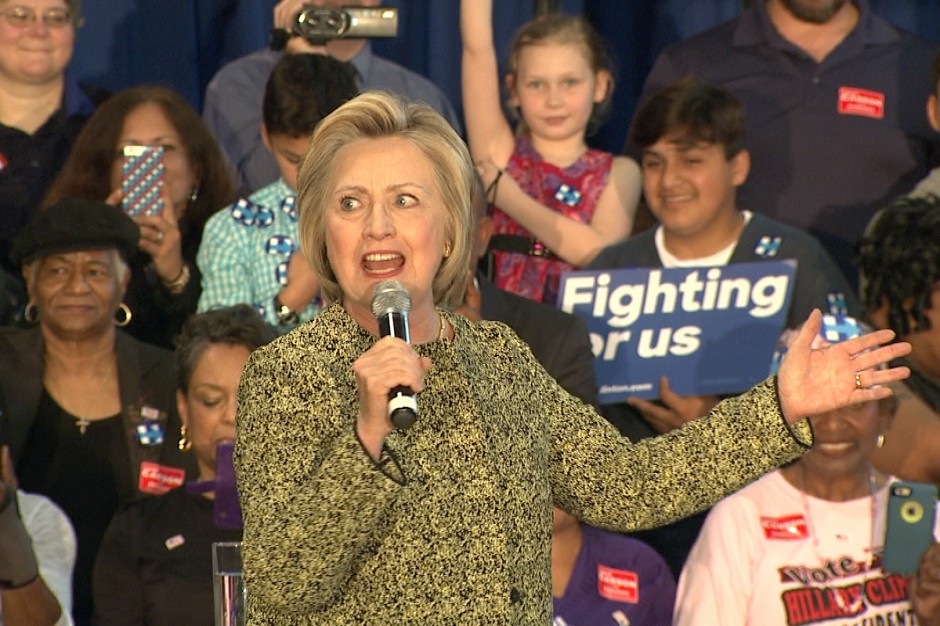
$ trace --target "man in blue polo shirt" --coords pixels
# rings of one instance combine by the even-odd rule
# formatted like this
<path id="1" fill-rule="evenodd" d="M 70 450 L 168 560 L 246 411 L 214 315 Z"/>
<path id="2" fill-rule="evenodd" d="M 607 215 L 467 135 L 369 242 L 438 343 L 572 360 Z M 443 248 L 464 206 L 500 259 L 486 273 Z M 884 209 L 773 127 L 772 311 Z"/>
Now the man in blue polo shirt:
<path id="1" fill-rule="evenodd" d="M 746 105 L 747 134 L 753 165 L 748 179 L 737 193 L 740 206 L 808 230 L 818 237 L 851 281 L 857 280 L 852 263 L 854 245 L 874 211 L 890 199 L 909 191 L 940 159 L 940 148 L 923 112 L 930 88 L 924 77 L 929 75 L 933 45 L 898 29 L 872 13 L 867 0 L 754 0 L 741 17 L 668 47 L 657 60 L 644 87 L 641 99 L 688 75 L 731 91 Z"/>
<path id="2" fill-rule="evenodd" d="M 219 70 L 208 85 L 204 101 L 203 118 L 237 172 L 242 191 L 257 190 L 276 180 L 279 175 L 277 166 L 270 152 L 265 147 L 261 137 L 261 115 L 265 84 L 272 69 L 284 52 L 269 50 L 260 50 L 229 63 Z M 285 48 L 286 53 L 322 53 L 352 64 L 359 73 L 359 90 L 380 89 L 401 95 L 409 100 L 427 104 L 438 111 L 460 132 L 461 128 L 456 114 L 444 93 L 428 79 L 397 64 L 374 55 L 368 39 L 340 38 L 329 41 L 323 46 L 313 46 L 300 36 L 289 38 Z M 329 0 L 322 2 L 299 0 L 282 0 L 274 7 L 274 26 L 289 31 L 302 6 L 315 4 L 339 8 L 346 6 L 377 6 L 380 0 Z"/>

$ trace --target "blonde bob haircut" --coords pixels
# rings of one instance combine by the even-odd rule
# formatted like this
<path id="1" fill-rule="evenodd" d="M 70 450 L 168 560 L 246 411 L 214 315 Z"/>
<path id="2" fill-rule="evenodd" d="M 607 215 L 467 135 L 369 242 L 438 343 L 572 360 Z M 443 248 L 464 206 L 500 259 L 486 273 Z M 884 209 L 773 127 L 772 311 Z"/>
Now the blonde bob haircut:
<path id="1" fill-rule="evenodd" d="M 319 280 L 323 296 L 330 302 L 342 302 L 343 294 L 328 258 L 326 241 L 327 211 L 331 202 L 338 202 L 331 195 L 336 177 L 334 169 L 337 156 L 344 147 L 359 140 L 401 137 L 422 152 L 431 163 L 444 208 L 444 242 L 450 253 L 443 257 L 432 286 L 435 303 L 441 306 L 454 306 L 463 302 L 472 241 L 471 195 L 474 167 L 466 145 L 444 118 L 427 105 L 405 103 L 400 97 L 380 91 L 363 93 L 339 107 L 320 122 L 313 134 L 310 146 L 298 171 L 299 229 L 302 249 Z"/>

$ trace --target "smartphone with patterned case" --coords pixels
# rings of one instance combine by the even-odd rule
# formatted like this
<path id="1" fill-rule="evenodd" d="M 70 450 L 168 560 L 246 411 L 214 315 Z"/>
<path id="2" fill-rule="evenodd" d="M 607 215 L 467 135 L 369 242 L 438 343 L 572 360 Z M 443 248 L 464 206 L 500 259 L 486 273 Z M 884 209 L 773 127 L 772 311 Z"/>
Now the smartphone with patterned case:
<path id="1" fill-rule="evenodd" d="M 152 216 L 160 214 L 163 209 L 162 182 L 164 175 L 164 148 L 160 146 L 146 146 L 132 145 L 123 147 L 122 168 L 122 181 L 123 207 L 125 212 L 132 217 L 144 215 Z"/>
<path id="2" fill-rule="evenodd" d="M 934 540 L 935 508 L 937 497 L 937 487 L 931 484 L 901 481 L 893 483 L 889 486 L 883 563 L 883 571 L 907 575 L 915 573 L 921 557 Z"/>

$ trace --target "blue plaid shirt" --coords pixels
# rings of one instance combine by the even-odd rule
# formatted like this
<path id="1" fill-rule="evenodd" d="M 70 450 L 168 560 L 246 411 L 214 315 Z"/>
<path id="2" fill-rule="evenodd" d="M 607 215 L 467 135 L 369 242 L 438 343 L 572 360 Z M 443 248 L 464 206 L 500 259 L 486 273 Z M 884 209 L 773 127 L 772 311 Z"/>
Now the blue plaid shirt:
<path id="1" fill-rule="evenodd" d="M 280 179 L 212 216 L 206 224 L 196 261 L 202 274 L 202 293 L 198 305 L 199 312 L 240 303 L 246 303 L 255 306 L 267 322 L 280 328 L 273 305 L 273 299 L 287 285 L 287 265 L 295 250 L 299 250 L 298 217 L 295 192 Z M 322 309 L 318 298 L 299 313 L 301 323 L 311 319 Z"/>

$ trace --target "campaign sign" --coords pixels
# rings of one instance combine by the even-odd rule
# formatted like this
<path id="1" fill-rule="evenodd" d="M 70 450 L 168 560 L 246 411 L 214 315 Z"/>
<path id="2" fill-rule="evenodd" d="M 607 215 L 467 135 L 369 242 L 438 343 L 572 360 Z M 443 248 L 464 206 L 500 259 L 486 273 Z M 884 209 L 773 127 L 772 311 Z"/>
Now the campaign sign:
<path id="1" fill-rule="evenodd" d="M 772 356 L 785 321 L 797 264 L 794 260 L 778 261 L 735 264 L 706 268 L 656 268 L 567 272 L 561 279 L 559 308 L 584 318 L 590 333 L 601 403 L 618 402 L 629 396 L 650 399 L 659 397 L 659 377 L 667 375 L 672 389 L 680 395 L 738 394 L 768 376 Z"/>

